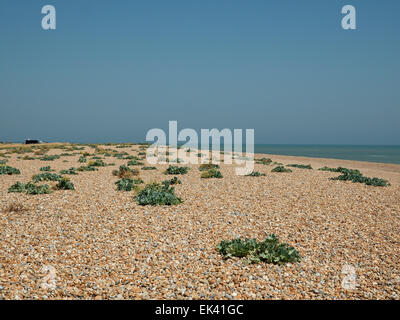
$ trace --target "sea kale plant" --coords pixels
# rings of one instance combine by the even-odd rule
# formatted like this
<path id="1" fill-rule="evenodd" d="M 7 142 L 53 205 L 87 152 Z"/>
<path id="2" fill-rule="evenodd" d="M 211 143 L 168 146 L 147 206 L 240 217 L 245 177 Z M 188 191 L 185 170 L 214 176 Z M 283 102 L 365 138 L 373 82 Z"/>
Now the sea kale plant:
<path id="1" fill-rule="evenodd" d="M 0 175 L 19 175 L 21 173 L 20 170 L 10 166 L 4 165 L 0 165 Z"/>
<path id="2" fill-rule="evenodd" d="M 349 169 L 341 167 L 335 168 L 329 168 L 325 166 L 325 167 L 318 169 L 322 171 L 337 172 L 341 173 L 341 175 L 337 177 L 331 178 L 329 179 L 332 180 L 347 181 L 351 181 L 354 183 L 365 183 L 366 185 L 377 186 L 385 187 L 390 185 L 388 181 L 386 180 L 374 177 L 374 178 L 365 177 L 359 170 L 355 169 Z"/>
<path id="3" fill-rule="evenodd" d="M 270 171 L 272 172 L 292 172 L 292 170 L 290 169 L 288 169 L 283 166 L 279 166 L 275 167 L 275 168 Z"/>
<path id="4" fill-rule="evenodd" d="M 247 239 L 243 240 L 239 239 L 235 239 L 230 241 L 221 241 L 217 246 L 217 251 L 226 259 L 233 258 L 231 257 L 246 258 L 246 263 L 256 263 L 263 262 L 282 265 L 281 264 L 298 262 L 302 259 L 296 249 L 285 243 L 280 243 L 277 237 L 273 234 L 267 237 L 264 241 L 258 243 L 256 239 Z"/>
<path id="5" fill-rule="evenodd" d="M 311 165 L 294 164 L 293 164 L 286 165 L 289 167 L 293 167 L 303 169 L 312 169 Z"/>
<path id="6" fill-rule="evenodd" d="M 223 178 L 223 176 L 221 172 L 214 168 L 205 171 L 201 174 L 201 178 L 207 179 L 210 178 Z"/>
<path id="7" fill-rule="evenodd" d="M 174 175 L 175 175 L 182 174 L 180 175 L 186 174 L 189 170 L 190 169 L 189 167 L 185 167 L 173 166 L 171 165 L 166 169 L 165 174 Z"/>
<path id="8" fill-rule="evenodd" d="M 41 173 L 33 176 L 32 178 L 33 182 L 38 183 L 36 182 L 45 181 L 59 181 L 63 178 L 61 176 L 55 173 L 45 172 L 46 173 Z"/>
<path id="9" fill-rule="evenodd" d="M 247 176 L 258 177 L 262 176 L 266 176 L 266 174 L 258 172 L 259 171 L 255 171 L 251 172 L 252 173 L 245 175 Z"/>
<path id="10" fill-rule="evenodd" d="M 162 183 L 164 186 L 168 188 L 171 185 L 181 184 L 182 183 L 181 180 L 176 177 L 173 178 L 169 180 L 164 180 Z"/>
<path id="11" fill-rule="evenodd" d="M 158 183 L 153 183 L 152 184 L 148 184 L 145 188 L 141 190 L 135 198 L 135 199 L 139 205 L 176 205 L 182 203 L 182 200 L 178 197 L 175 194 L 174 188 L 165 186 Z"/>
<path id="12" fill-rule="evenodd" d="M 132 169 L 124 165 L 119 166 L 119 170 L 115 170 L 112 172 L 114 176 L 117 176 L 122 179 L 125 178 L 131 178 L 134 176 L 138 176 L 139 174 L 139 170 L 137 169 Z"/>
<path id="13" fill-rule="evenodd" d="M 75 190 L 74 184 L 68 179 L 70 178 L 64 177 L 58 182 L 58 183 L 55 187 L 55 189 L 60 190 Z"/>
<path id="14" fill-rule="evenodd" d="M 137 190 L 138 186 L 136 185 L 144 183 L 142 179 L 136 179 L 124 178 L 119 180 L 115 183 L 117 186 L 117 190 L 120 191 L 128 191 Z"/>
<path id="15" fill-rule="evenodd" d="M 220 167 L 219 165 L 210 163 L 205 163 L 207 164 L 201 164 L 199 168 L 200 171 L 206 171 L 212 169 L 219 169 Z"/>

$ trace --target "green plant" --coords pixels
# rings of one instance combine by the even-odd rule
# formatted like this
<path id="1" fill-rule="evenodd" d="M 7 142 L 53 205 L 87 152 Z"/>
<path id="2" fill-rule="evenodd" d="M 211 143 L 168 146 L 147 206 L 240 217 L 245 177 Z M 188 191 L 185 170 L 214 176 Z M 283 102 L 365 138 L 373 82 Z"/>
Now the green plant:
<path id="1" fill-rule="evenodd" d="M 73 175 L 77 175 L 78 174 L 76 170 L 78 169 L 74 167 L 73 167 L 67 170 L 61 170 L 60 173 L 61 174 Z"/>
<path id="2" fill-rule="evenodd" d="M 330 180 L 351 181 L 354 183 L 365 183 L 366 185 L 379 186 L 385 187 L 386 186 L 390 185 L 387 180 L 382 179 L 374 177 L 375 178 L 371 178 L 363 176 L 358 170 L 346 169 L 347 170 L 342 170 L 342 175 L 338 176 L 339 177 L 330 178 Z"/>
<path id="3" fill-rule="evenodd" d="M 0 165 L 3 165 L 7 163 L 9 161 L 6 159 L 2 160 L 0 160 Z"/>
<path id="4" fill-rule="evenodd" d="M 41 173 L 33 176 L 32 178 L 33 182 L 38 183 L 36 182 L 45 181 L 59 181 L 63 178 L 59 175 L 54 173 L 44 172 L 46 173 Z"/>
<path id="5" fill-rule="evenodd" d="M 124 165 L 120 165 L 119 170 L 115 170 L 112 172 L 114 176 L 117 176 L 122 179 L 123 178 L 130 178 L 134 176 L 138 176 L 139 174 L 139 170 L 137 169 L 132 169 Z"/>
<path id="6" fill-rule="evenodd" d="M 136 179 L 124 178 L 114 183 L 117 185 L 117 190 L 122 191 L 130 191 L 137 188 L 137 184 L 142 184 L 144 180 L 140 179 Z"/>
<path id="7" fill-rule="evenodd" d="M 289 167 L 293 167 L 303 169 L 312 169 L 311 165 L 294 164 L 293 164 L 286 165 Z"/>
<path id="8" fill-rule="evenodd" d="M 172 166 L 171 165 L 166 169 L 165 174 L 173 175 L 182 174 L 182 175 L 187 173 L 188 172 L 190 168 L 188 167 L 186 167 Z"/>
<path id="9" fill-rule="evenodd" d="M 80 156 L 78 160 L 79 163 L 86 163 L 87 161 L 86 157 L 84 156 Z"/>
<path id="10" fill-rule="evenodd" d="M 259 158 L 261 159 L 256 159 L 256 163 L 259 164 L 268 165 L 272 163 L 272 160 L 269 158 Z"/>
<path id="11" fill-rule="evenodd" d="M 135 198 L 139 205 L 176 205 L 183 202 L 180 198 L 175 195 L 174 188 L 170 187 L 167 187 L 157 183 L 152 183 L 154 184 L 149 184 L 142 190 L 138 194 Z"/>
<path id="12" fill-rule="evenodd" d="M 107 165 L 101 160 L 96 160 L 94 161 L 92 160 L 88 162 L 88 166 L 93 167 L 103 167 Z"/>
<path id="13" fill-rule="evenodd" d="M 51 192 L 51 188 L 47 184 L 38 186 L 30 182 L 24 186 L 27 194 L 33 195 L 44 194 L 50 194 Z"/>
<path id="14" fill-rule="evenodd" d="M 276 167 L 275 168 L 270 171 L 272 172 L 291 172 L 293 171 L 282 166 L 278 166 Z"/>
<path id="15" fill-rule="evenodd" d="M 210 163 L 206 163 L 208 164 L 201 164 L 199 168 L 200 171 L 206 171 L 212 169 L 219 169 L 220 167 L 219 165 Z"/>
<path id="16" fill-rule="evenodd" d="M 0 175 L 14 175 L 12 174 L 19 175 L 21 173 L 20 170 L 10 166 L 5 165 L 1 165 L 0 168 Z"/>
<path id="17" fill-rule="evenodd" d="M 173 178 L 169 180 L 165 180 L 161 183 L 166 187 L 169 187 L 171 185 L 181 184 L 182 183 L 181 180 L 180 180 L 176 177 Z"/>
<path id="18" fill-rule="evenodd" d="M 254 171 L 256 172 L 250 172 L 252 173 L 245 175 L 248 176 L 257 177 L 262 176 L 266 176 L 266 174 L 258 172 L 259 171 Z"/>
<path id="19" fill-rule="evenodd" d="M 127 165 L 129 166 L 142 165 L 145 163 L 139 161 L 135 159 L 130 161 L 129 161 Z"/>
<path id="20" fill-rule="evenodd" d="M 217 249 L 220 254 L 224 256 L 224 259 L 228 259 L 233 257 L 246 258 L 247 263 L 254 263 L 263 262 L 275 264 L 281 264 L 298 262 L 302 259 L 296 249 L 285 243 L 280 243 L 277 237 L 273 234 L 267 237 L 264 241 L 258 243 L 256 239 L 245 239 L 244 241 L 240 239 L 236 239 L 229 241 L 222 241 L 217 245 Z"/>
<path id="21" fill-rule="evenodd" d="M 74 184 L 67 178 L 65 177 L 63 177 L 58 183 L 55 187 L 58 190 L 75 190 Z"/>
<path id="22" fill-rule="evenodd" d="M 146 167 L 142 167 L 141 170 L 157 170 L 157 168 L 153 166 L 144 166 Z"/>
<path id="23" fill-rule="evenodd" d="M 26 191 L 25 186 L 25 184 L 18 182 L 16 183 L 15 184 L 8 188 L 8 192 L 11 193 L 21 193 Z"/>
<path id="24" fill-rule="evenodd" d="M 39 159 L 42 161 L 53 161 L 60 158 L 60 156 L 58 155 L 46 155 L 43 157 Z"/>
<path id="25" fill-rule="evenodd" d="M 44 172 L 48 172 L 53 171 L 50 166 L 45 166 L 47 167 L 42 167 L 41 166 L 40 171 Z"/>
<path id="26" fill-rule="evenodd" d="M 98 171 L 98 168 L 90 166 L 82 166 L 77 169 L 79 171 Z"/>
<path id="27" fill-rule="evenodd" d="M 213 168 L 206 171 L 205 171 L 201 174 L 201 178 L 206 178 L 204 179 L 211 178 L 223 178 L 223 177 L 222 173 L 214 168 Z"/>

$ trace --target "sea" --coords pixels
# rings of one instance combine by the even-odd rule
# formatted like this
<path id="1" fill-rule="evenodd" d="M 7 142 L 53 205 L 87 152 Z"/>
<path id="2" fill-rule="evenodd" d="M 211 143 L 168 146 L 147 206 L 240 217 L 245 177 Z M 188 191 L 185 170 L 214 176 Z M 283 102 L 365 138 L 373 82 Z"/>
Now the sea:
<path id="1" fill-rule="evenodd" d="M 260 153 L 280 155 L 299 156 L 319 158 L 327 158 L 362 161 L 386 163 L 400 164 L 400 146 L 385 146 L 363 145 L 285 145 L 255 144 L 254 149 L 254 153 Z"/>

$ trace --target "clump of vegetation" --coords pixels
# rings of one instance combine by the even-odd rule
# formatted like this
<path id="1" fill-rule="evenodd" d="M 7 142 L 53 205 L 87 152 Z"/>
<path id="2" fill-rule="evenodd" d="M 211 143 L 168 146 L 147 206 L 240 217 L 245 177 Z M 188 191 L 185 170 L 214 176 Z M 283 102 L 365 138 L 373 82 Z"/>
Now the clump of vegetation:
<path id="1" fill-rule="evenodd" d="M 187 167 L 172 166 L 171 165 L 166 169 L 165 174 L 173 175 L 182 174 L 180 175 L 186 174 L 189 170 L 191 168 Z"/>
<path id="2" fill-rule="evenodd" d="M 4 211 L 8 213 L 16 213 L 20 214 L 26 211 L 27 209 L 20 203 L 15 203 L 17 202 L 13 203 L 12 203 L 5 208 Z"/>
<path id="3" fill-rule="evenodd" d="M 311 165 L 294 164 L 293 164 L 286 165 L 289 167 L 293 167 L 303 169 L 312 169 Z"/>
<path id="4" fill-rule="evenodd" d="M 296 249 L 285 243 L 280 243 L 277 237 L 273 234 L 267 237 L 264 241 L 258 243 L 256 239 L 245 239 L 244 241 L 240 239 L 236 239 L 229 241 L 222 241 L 217 245 L 217 249 L 220 254 L 224 256 L 224 259 L 228 259 L 233 257 L 246 258 L 246 262 L 251 263 L 256 263 L 263 262 L 282 265 L 281 264 L 298 262 L 302 259 Z"/>
<path id="5" fill-rule="evenodd" d="M 172 185 L 180 184 L 182 183 L 181 180 L 180 180 L 176 177 L 173 178 L 169 180 L 165 180 L 161 183 L 166 187 L 168 187 Z"/>
<path id="6" fill-rule="evenodd" d="M 359 170 L 355 169 L 350 169 L 341 167 L 335 168 L 330 168 L 325 166 L 325 167 L 318 169 L 322 171 L 337 172 L 342 173 L 340 176 L 332 178 L 329 179 L 332 180 L 347 181 L 351 181 L 354 183 L 364 183 L 367 185 L 376 186 L 380 186 L 385 187 L 390 185 L 387 180 L 382 179 L 374 177 L 374 178 L 365 177 Z"/>
<path id="7" fill-rule="evenodd" d="M 60 190 L 75 190 L 74 184 L 66 177 L 63 177 L 58 183 L 55 187 L 55 189 Z"/>
<path id="8" fill-rule="evenodd" d="M 292 172 L 292 170 L 290 169 L 288 169 L 282 166 L 279 166 L 275 167 L 275 168 L 270 171 L 272 172 Z"/>
<path id="9" fill-rule="evenodd" d="M 53 171 L 50 166 L 44 166 L 46 167 L 42 167 L 41 166 L 40 171 L 45 172 L 49 172 Z"/>
<path id="10" fill-rule="evenodd" d="M 21 159 L 24 160 L 35 160 L 35 158 L 30 156 L 25 156 Z"/>
<path id="11" fill-rule="evenodd" d="M 149 184 L 142 190 L 138 194 L 135 198 L 139 205 L 176 205 L 182 203 L 181 199 L 175 195 L 174 187 L 167 187 L 158 183 L 152 183 L 154 184 Z"/>
<path id="12" fill-rule="evenodd" d="M 81 166 L 76 170 L 81 171 L 98 171 L 98 168 L 91 166 Z"/>
<path id="13" fill-rule="evenodd" d="M 257 177 L 262 176 L 266 176 L 266 174 L 258 172 L 258 171 L 253 172 L 255 171 L 251 172 L 252 173 L 245 175 L 248 176 Z"/>
<path id="14" fill-rule="evenodd" d="M 157 168 L 153 166 L 146 166 L 141 168 L 143 170 L 157 170 Z"/>
<path id="15" fill-rule="evenodd" d="M 387 180 L 382 179 L 374 177 L 375 178 L 371 178 L 363 176 L 358 170 L 354 170 L 348 169 L 350 170 L 343 171 L 341 175 L 337 177 L 329 179 L 334 180 L 347 181 L 351 181 L 354 183 L 364 183 L 367 185 L 378 186 L 382 186 L 384 187 L 389 185 Z"/>
<path id="16" fill-rule="evenodd" d="M 201 178 L 206 178 L 204 179 L 211 178 L 223 178 L 223 176 L 221 172 L 214 168 L 213 168 L 206 171 L 201 174 Z"/>
<path id="17" fill-rule="evenodd" d="M 44 185 L 36 185 L 33 183 L 29 182 L 29 183 L 25 185 L 25 189 L 27 194 L 33 195 L 44 194 L 49 194 L 52 192 L 50 186 L 46 184 Z"/>
<path id="18" fill-rule="evenodd" d="M 139 161 L 136 159 L 129 161 L 127 165 L 130 166 L 143 165 L 144 163 Z"/>
<path id="19" fill-rule="evenodd" d="M 272 163 L 272 160 L 269 158 L 259 158 L 261 159 L 256 159 L 256 163 L 259 164 L 268 165 Z"/>
<path id="20" fill-rule="evenodd" d="M 53 161 L 60 158 L 60 156 L 58 155 L 46 155 L 43 157 L 39 159 L 42 161 Z"/>
<path id="21" fill-rule="evenodd" d="M 220 168 L 219 165 L 210 163 L 206 163 L 208 164 L 201 164 L 199 168 L 200 171 L 206 171 L 212 169 L 218 169 Z"/>
<path id="22" fill-rule="evenodd" d="M 38 183 L 36 182 L 45 181 L 59 181 L 63 178 L 59 175 L 54 173 L 46 172 L 45 173 L 41 173 L 33 176 L 32 178 L 33 182 Z"/>
<path id="23" fill-rule="evenodd" d="M 25 184 L 18 182 L 16 183 L 15 184 L 8 188 L 8 192 L 11 193 L 21 193 L 26 191 L 25 186 Z"/>
<path id="24" fill-rule="evenodd" d="M 96 161 L 91 160 L 90 162 L 89 160 L 88 166 L 93 167 L 104 167 L 106 166 L 106 162 L 105 164 L 102 160 L 94 160 Z"/>
<path id="25" fill-rule="evenodd" d="M 130 178 L 134 176 L 138 176 L 139 174 L 139 170 L 135 169 L 132 169 L 124 165 L 119 166 L 119 170 L 114 170 L 113 173 L 114 176 L 117 176 L 122 179 L 125 178 Z"/>
<path id="26" fill-rule="evenodd" d="M 78 174 L 77 172 L 77 168 L 73 167 L 67 170 L 61 170 L 60 173 L 61 174 L 73 175 L 77 175 Z"/>
<path id="27" fill-rule="evenodd" d="M 138 186 L 136 185 L 144 183 L 142 179 L 136 179 L 124 178 L 120 180 L 119 180 L 115 183 L 117 186 L 117 190 L 120 191 L 128 191 L 137 190 Z"/>
<path id="28" fill-rule="evenodd" d="M 1 165 L 0 168 L 0 175 L 19 175 L 21 173 L 20 170 L 10 166 L 5 165 Z"/>
<path id="29" fill-rule="evenodd" d="M 79 163 L 86 163 L 87 161 L 86 157 L 84 156 L 80 156 L 78 160 Z"/>
<path id="30" fill-rule="evenodd" d="M 6 159 L 2 160 L 0 160 L 0 165 L 4 165 L 9 161 Z"/>

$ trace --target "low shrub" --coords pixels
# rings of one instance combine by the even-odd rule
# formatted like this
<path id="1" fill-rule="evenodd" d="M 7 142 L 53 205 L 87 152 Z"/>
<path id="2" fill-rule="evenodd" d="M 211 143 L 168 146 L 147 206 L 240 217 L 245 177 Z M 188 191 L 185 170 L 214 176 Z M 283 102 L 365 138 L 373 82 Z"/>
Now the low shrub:
<path id="1" fill-rule="evenodd" d="M 130 166 L 143 165 L 144 163 L 139 161 L 135 159 L 136 160 L 132 160 L 127 163 L 128 166 Z"/>
<path id="2" fill-rule="evenodd" d="M 167 187 L 163 185 L 156 183 L 152 184 L 148 184 L 143 190 L 141 190 L 135 198 L 139 205 L 176 205 L 182 203 L 181 199 L 175 195 L 174 187 Z"/>
<path id="3" fill-rule="evenodd" d="M 256 172 L 250 172 L 252 173 L 245 175 L 248 176 L 257 177 L 262 176 L 266 176 L 266 174 L 258 172 L 259 171 L 254 171 Z"/>
<path id="4" fill-rule="evenodd" d="M 131 191 L 134 189 L 136 189 L 137 191 L 138 184 L 142 184 L 144 180 L 140 179 L 136 179 L 124 178 L 114 183 L 117 185 L 117 190 L 120 191 Z"/>
<path id="5" fill-rule="evenodd" d="M 16 183 L 15 184 L 8 188 L 8 192 L 11 193 L 21 193 L 26 191 L 25 186 L 25 184 L 18 182 Z"/>
<path id="6" fill-rule="evenodd" d="M 228 259 L 233 257 L 246 258 L 246 262 L 251 263 L 256 263 L 263 262 L 282 265 L 281 264 L 298 262 L 302 259 L 296 249 L 284 243 L 280 243 L 277 237 L 273 234 L 267 237 L 264 241 L 258 243 L 256 239 L 245 239 L 244 241 L 240 239 L 236 239 L 229 241 L 222 241 L 217 245 L 217 249 L 220 254 L 224 256 L 224 259 Z"/>
<path id="7" fill-rule="evenodd" d="M 52 192 L 50 186 L 46 184 L 44 185 L 40 185 L 38 186 L 30 182 L 24 186 L 27 194 L 33 195 L 44 194 L 49 194 Z"/>
<path id="8" fill-rule="evenodd" d="M 176 177 L 173 178 L 169 180 L 165 180 L 161 183 L 166 187 L 169 187 L 171 185 L 181 184 L 182 183 L 181 180 L 180 180 Z"/>
<path id="9" fill-rule="evenodd" d="M 153 166 L 144 166 L 146 167 L 142 167 L 141 170 L 157 170 L 157 168 Z"/>
<path id="10" fill-rule="evenodd" d="M 77 168 L 73 167 L 67 170 L 61 170 L 60 173 L 61 174 L 73 175 L 77 175 L 78 174 L 77 172 Z"/>
<path id="11" fill-rule="evenodd" d="M 381 179 L 376 177 L 372 178 L 366 177 L 361 174 L 360 172 L 361 171 L 348 169 L 344 171 L 343 170 L 342 175 L 332 178 L 330 178 L 330 180 L 351 181 L 354 183 L 364 183 L 367 185 L 386 187 L 386 186 L 390 185 L 387 180 Z"/>
<path id="12" fill-rule="evenodd" d="M 65 177 L 63 177 L 58 183 L 55 187 L 55 189 L 60 190 L 75 190 L 74 184 L 67 178 Z"/>
<path id="13" fill-rule="evenodd" d="M 170 166 L 166 169 L 165 174 L 173 175 L 182 174 L 180 175 L 186 174 L 189 170 L 191 168 L 187 167 L 171 166 Z"/>
<path id="14" fill-rule="evenodd" d="M 259 158 L 261 159 L 256 159 L 256 163 L 259 164 L 268 165 L 272 163 L 272 160 L 269 158 Z"/>
<path id="15" fill-rule="evenodd" d="M 291 172 L 293 171 L 282 166 L 278 166 L 276 167 L 275 168 L 270 171 L 272 172 Z"/>
<path id="16" fill-rule="evenodd" d="M 86 157 L 84 156 L 80 156 L 78 160 L 79 163 L 86 163 L 87 161 Z"/>
<path id="17" fill-rule="evenodd" d="M 294 164 L 293 164 L 286 165 L 289 167 L 293 167 L 303 169 L 312 169 L 311 165 Z"/>
<path id="18" fill-rule="evenodd" d="M 94 161 L 92 160 L 88 162 L 88 166 L 93 167 L 104 167 L 107 165 L 101 160 L 96 160 Z"/>
<path id="19" fill-rule="evenodd" d="M 21 173 L 20 170 L 10 166 L 5 165 L 1 165 L 0 168 L 0 175 L 19 175 Z"/>
<path id="20" fill-rule="evenodd" d="M 53 161 L 60 158 L 60 156 L 58 155 L 46 155 L 43 157 L 39 159 L 42 161 Z"/>
<path id="21" fill-rule="evenodd" d="M 206 171 L 212 169 L 219 169 L 220 167 L 219 165 L 210 163 L 206 163 L 208 164 L 201 164 L 199 168 L 200 171 Z"/>
<path id="22" fill-rule="evenodd" d="M 78 168 L 77 171 L 98 171 L 98 168 L 91 166 L 82 166 Z"/>
<path id="23" fill-rule="evenodd" d="M 211 178 L 223 178 L 223 176 L 221 172 L 213 168 L 206 171 L 201 174 L 201 178 L 206 178 L 204 179 Z"/>
<path id="24" fill-rule="evenodd" d="M 49 172 L 53 171 L 50 166 L 45 166 L 47 167 L 42 167 L 41 166 L 40 171 L 45 172 Z"/>
<path id="25" fill-rule="evenodd" d="M 38 183 L 36 182 L 45 181 L 59 181 L 63 178 L 58 174 L 48 172 L 44 172 L 46 173 L 41 173 L 33 176 L 32 178 L 33 182 Z"/>
<path id="26" fill-rule="evenodd" d="M 112 172 L 114 176 L 117 176 L 122 179 L 125 178 L 130 178 L 134 176 L 138 176 L 139 174 L 139 170 L 137 169 L 132 169 L 124 165 L 119 166 L 119 170 L 115 170 Z"/>

